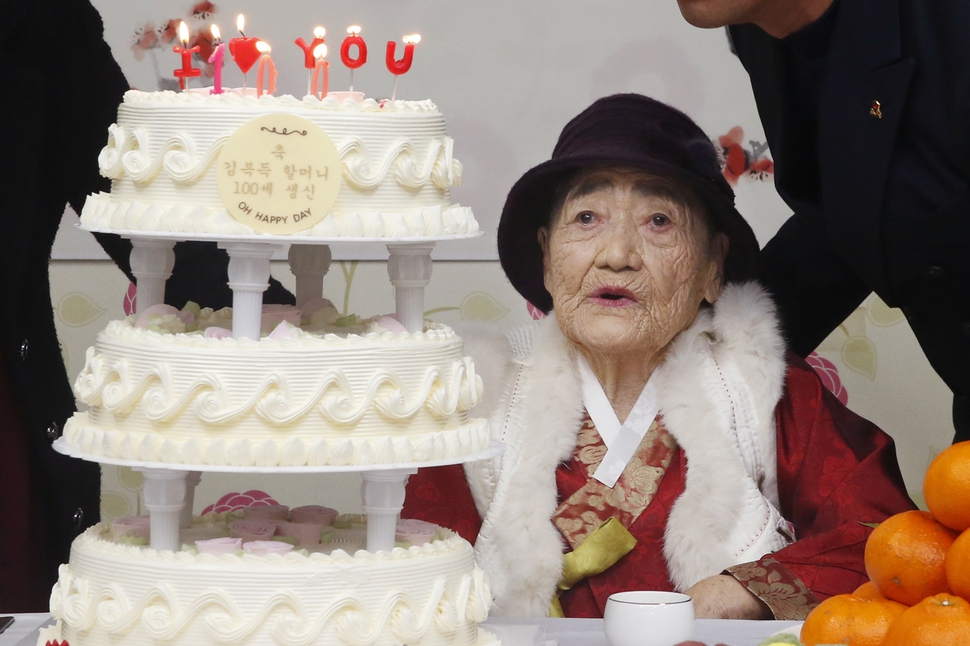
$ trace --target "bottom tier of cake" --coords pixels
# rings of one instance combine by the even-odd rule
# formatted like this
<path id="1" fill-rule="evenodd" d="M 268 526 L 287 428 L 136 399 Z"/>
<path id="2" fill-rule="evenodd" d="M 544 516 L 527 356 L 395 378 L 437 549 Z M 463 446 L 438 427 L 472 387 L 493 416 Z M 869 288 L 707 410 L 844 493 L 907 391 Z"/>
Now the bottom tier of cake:
<path id="1" fill-rule="evenodd" d="M 74 541 L 69 563 L 61 566 L 59 580 L 51 594 L 51 612 L 57 624 L 43 631 L 38 643 L 67 642 L 68 646 L 229 644 L 266 645 L 480 646 L 496 643 L 478 624 L 486 619 L 491 597 L 483 572 L 476 566 L 472 545 L 447 529 L 440 528 L 435 539 L 424 545 L 372 553 L 345 545 L 329 553 L 298 550 L 283 554 L 260 555 L 238 552 L 219 555 L 199 554 L 192 550 L 173 552 L 114 542 L 112 526 L 104 522 L 89 529 Z"/>

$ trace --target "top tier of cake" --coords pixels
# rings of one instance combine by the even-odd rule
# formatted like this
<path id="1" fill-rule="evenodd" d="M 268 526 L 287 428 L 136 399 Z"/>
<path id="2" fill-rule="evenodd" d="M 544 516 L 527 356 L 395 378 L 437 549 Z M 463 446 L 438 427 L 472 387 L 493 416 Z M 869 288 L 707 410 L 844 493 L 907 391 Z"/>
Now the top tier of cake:
<path id="1" fill-rule="evenodd" d="M 450 202 L 450 187 L 461 183 L 462 165 L 453 155 L 453 140 L 446 135 L 444 118 L 432 101 L 378 102 L 372 99 L 275 96 L 254 97 L 231 91 L 217 96 L 199 92 L 144 92 L 132 90 L 126 93 L 99 159 L 101 173 L 112 180 L 111 192 L 89 196 L 81 216 L 82 224 L 94 230 L 159 232 L 194 235 L 249 236 L 258 232 L 233 218 L 224 207 L 217 184 L 217 162 L 223 146 L 239 127 L 262 114 L 287 113 L 301 117 L 320 127 L 337 148 L 342 168 L 342 183 L 332 210 L 311 228 L 296 232 L 295 236 L 328 239 L 354 238 L 389 239 L 463 236 L 478 233 L 478 226 L 470 209 Z M 251 173 L 249 180 L 259 181 L 258 174 Z"/>

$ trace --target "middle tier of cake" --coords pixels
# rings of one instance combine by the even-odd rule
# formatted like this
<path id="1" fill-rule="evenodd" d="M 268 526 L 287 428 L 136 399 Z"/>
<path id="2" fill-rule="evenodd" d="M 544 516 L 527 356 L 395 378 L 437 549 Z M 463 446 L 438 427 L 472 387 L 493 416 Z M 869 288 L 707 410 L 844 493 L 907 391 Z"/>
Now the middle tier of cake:
<path id="1" fill-rule="evenodd" d="M 116 459 L 173 464 L 245 467 L 381 465 L 447 460 L 477 453 L 489 446 L 486 420 L 470 418 L 467 412 L 481 400 L 482 384 L 459 336 L 446 326 L 431 324 L 421 333 L 301 334 L 296 338 L 254 340 L 206 337 L 198 334 L 167 334 L 139 328 L 129 319 L 111 322 L 88 351 L 86 363 L 75 384 L 75 394 L 90 410 L 73 415 L 65 427 L 64 440 L 68 447 L 85 454 Z"/>

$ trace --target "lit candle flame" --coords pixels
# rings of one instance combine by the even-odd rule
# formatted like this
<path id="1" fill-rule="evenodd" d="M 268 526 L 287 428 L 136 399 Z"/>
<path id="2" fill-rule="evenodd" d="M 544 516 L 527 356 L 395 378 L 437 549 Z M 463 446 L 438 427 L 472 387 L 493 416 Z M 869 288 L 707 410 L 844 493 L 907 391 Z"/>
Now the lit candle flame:
<path id="1" fill-rule="evenodd" d="M 416 44 L 420 42 L 421 38 L 420 34 L 412 34 L 403 37 L 403 42 L 406 44 Z"/>
<path id="2" fill-rule="evenodd" d="M 347 28 L 347 33 L 353 36 L 357 36 L 359 35 L 361 31 L 361 27 L 358 25 L 353 25 Z"/>
<path id="3" fill-rule="evenodd" d="M 320 44 L 313 49 L 313 56 L 318 60 L 324 59 L 327 55 L 328 49 L 326 44 Z"/>
<path id="4" fill-rule="evenodd" d="M 256 42 L 256 49 L 263 54 L 267 54 L 272 50 L 269 44 L 261 40 Z"/>
<path id="5" fill-rule="evenodd" d="M 244 31 L 245 23 L 245 19 L 243 14 L 238 14 L 236 21 L 237 30 L 245 37 Z"/>
<path id="6" fill-rule="evenodd" d="M 211 24 L 211 33 L 214 43 L 219 44 L 221 41 L 221 34 L 220 30 L 216 24 Z"/>
<path id="7" fill-rule="evenodd" d="M 326 32 L 325 28 L 321 26 L 316 26 L 313 32 L 315 38 L 321 39 L 325 37 Z"/>
<path id="8" fill-rule="evenodd" d="M 179 39 L 184 48 L 188 45 L 189 37 L 188 28 L 183 20 L 179 25 L 178 31 L 179 35 Z"/>

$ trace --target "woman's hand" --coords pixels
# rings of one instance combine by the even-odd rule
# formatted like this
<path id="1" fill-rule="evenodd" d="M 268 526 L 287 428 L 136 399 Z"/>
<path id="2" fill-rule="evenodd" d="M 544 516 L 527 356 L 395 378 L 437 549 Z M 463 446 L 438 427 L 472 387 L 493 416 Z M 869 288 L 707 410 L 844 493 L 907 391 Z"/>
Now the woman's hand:
<path id="1" fill-rule="evenodd" d="M 772 619 L 772 613 L 766 604 L 746 589 L 733 577 L 726 575 L 718 575 L 703 579 L 684 592 L 693 599 L 696 618 L 739 619 Z"/>

